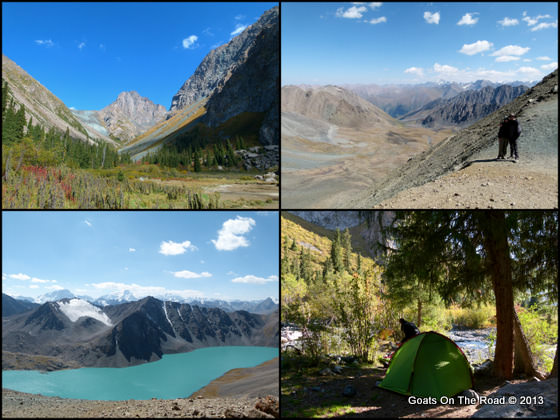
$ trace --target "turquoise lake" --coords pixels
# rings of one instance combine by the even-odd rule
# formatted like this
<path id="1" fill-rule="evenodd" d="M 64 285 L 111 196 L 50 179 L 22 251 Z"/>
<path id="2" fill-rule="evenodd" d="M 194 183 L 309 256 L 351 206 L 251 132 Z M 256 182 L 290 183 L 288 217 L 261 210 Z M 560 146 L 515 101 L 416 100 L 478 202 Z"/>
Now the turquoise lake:
<path id="1" fill-rule="evenodd" d="M 165 355 L 158 361 L 131 367 L 119 368 L 83 368 L 42 373 L 38 371 L 2 371 L 2 387 L 18 391 L 67 398 L 98 400 L 123 400 L 134 399 L 139 400 L 155 398 L 170 399 L 187 397 L 231 369 L 253 367 L 279 356 L 279 348 L 247 346 L 204 347 L 187 353 Z"/>

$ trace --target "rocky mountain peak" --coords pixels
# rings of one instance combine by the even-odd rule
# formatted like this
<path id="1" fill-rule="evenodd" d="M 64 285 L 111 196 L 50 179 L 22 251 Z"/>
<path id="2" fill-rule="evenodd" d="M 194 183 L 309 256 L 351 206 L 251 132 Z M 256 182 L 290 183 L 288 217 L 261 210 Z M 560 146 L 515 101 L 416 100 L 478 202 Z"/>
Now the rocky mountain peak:
<path id="1" fill-rule="evenodd" d="M 106 107 L 99 111 L 99 116 L 103 124 L 107 129 L 109 133 L 116 137 L 126 140 L 132 139 L 159 122 L 165 117 L 166 109 L 161 105 L 155 104 L 149 99 L 142 96 L 136 91 L 126 91 L 120 93 L 115 101 Z"/>
<path id="2" fill-rule="evenodd" d="M 247 60 L 250 50 L 264 31 L 278 25 L 278 7 L 274 7 L 264 13 L 258 21 L 248 27 L 240 34 L 227 43 L 209 52 L 197 68 L 192 76 L 186 81 L 173 98 L 169 111 L 173 113 L 186 107 L 203 98 L 209 97 L 215 89 L 224 84 L 231 76 L 235 68 Z"/>

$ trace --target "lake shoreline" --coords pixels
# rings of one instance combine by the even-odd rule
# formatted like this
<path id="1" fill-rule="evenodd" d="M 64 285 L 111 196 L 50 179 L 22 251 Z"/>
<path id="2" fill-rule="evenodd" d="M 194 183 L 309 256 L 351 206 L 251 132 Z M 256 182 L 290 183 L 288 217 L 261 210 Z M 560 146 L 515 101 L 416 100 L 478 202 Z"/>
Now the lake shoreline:
<path id="1" fill-rule="evenodd" d="M 280 363 L 277 357 L 255 367 L 249 368 L 232 369 L 203 388 L 186 398 L 139 400 L 125 400 L 113 401 L 74 399 L 46 396 L 21 392 L 3 388 L 2 393 L 2 417 L 129 417 L 167 417 L 171 416 L 192 417 L 223 417 L 238 414 L 243 417 L 274 418 L 271 414 L 262 411 L 262 407 L 269 405 L 272 400 L 278 404 L 278 391 L 269 399 L 262 398 L 270 390 L 278 387 L 279 370 L 274 368 Z M 276 370 L 276 376 L 267 373 Z M 256 397 L 255 390 L 261 395 Z M 267 384 L 266 377 L 270 376 Z M 210 396 L 213 392 L 217 396 Z"/>

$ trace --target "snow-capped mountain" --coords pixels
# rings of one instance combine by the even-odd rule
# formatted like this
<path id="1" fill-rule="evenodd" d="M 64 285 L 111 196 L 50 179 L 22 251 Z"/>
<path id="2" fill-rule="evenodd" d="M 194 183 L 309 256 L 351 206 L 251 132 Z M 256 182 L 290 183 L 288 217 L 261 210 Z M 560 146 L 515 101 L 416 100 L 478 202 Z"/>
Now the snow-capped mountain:
<path id="1" fill-rule="evenodd" d="M 105 295 L 93 300 L 94 304 L 101 306 L 113 305 L 122 303 L 131 302 L 139 300 L 139 297 L 135 296 L 129 289 L 120 291 Z"/>
<path id="2" fill-rule="evenodd" d="M 66 289 L 61 289 L 63 290 L 58 290 L 48 293 L 39 296 L 32 301 L 40 304 L 47 302 L 55 301 L 66 298 L 71 299 L 76 297 L 70 290 Z"/>

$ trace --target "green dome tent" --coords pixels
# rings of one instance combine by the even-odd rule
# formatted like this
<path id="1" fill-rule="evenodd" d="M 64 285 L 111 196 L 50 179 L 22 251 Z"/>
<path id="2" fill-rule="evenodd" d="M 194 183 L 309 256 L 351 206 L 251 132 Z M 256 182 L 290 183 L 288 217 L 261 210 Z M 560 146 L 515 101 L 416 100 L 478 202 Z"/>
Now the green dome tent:
<path id="1" fill-rule="evenodd" d="M 378 386 L 385 389 L 406 395 L 413 395 L 419 397 L 432 397 L 439 398 L 443 396 L 451 397 L 467 389 L 472 388 L 472 376 L 469 363 L 460 348 L 450 339 L 436 332 L 424 332 L 406 341 L 395 353 L 392 358 L 384 379 Z"/>

